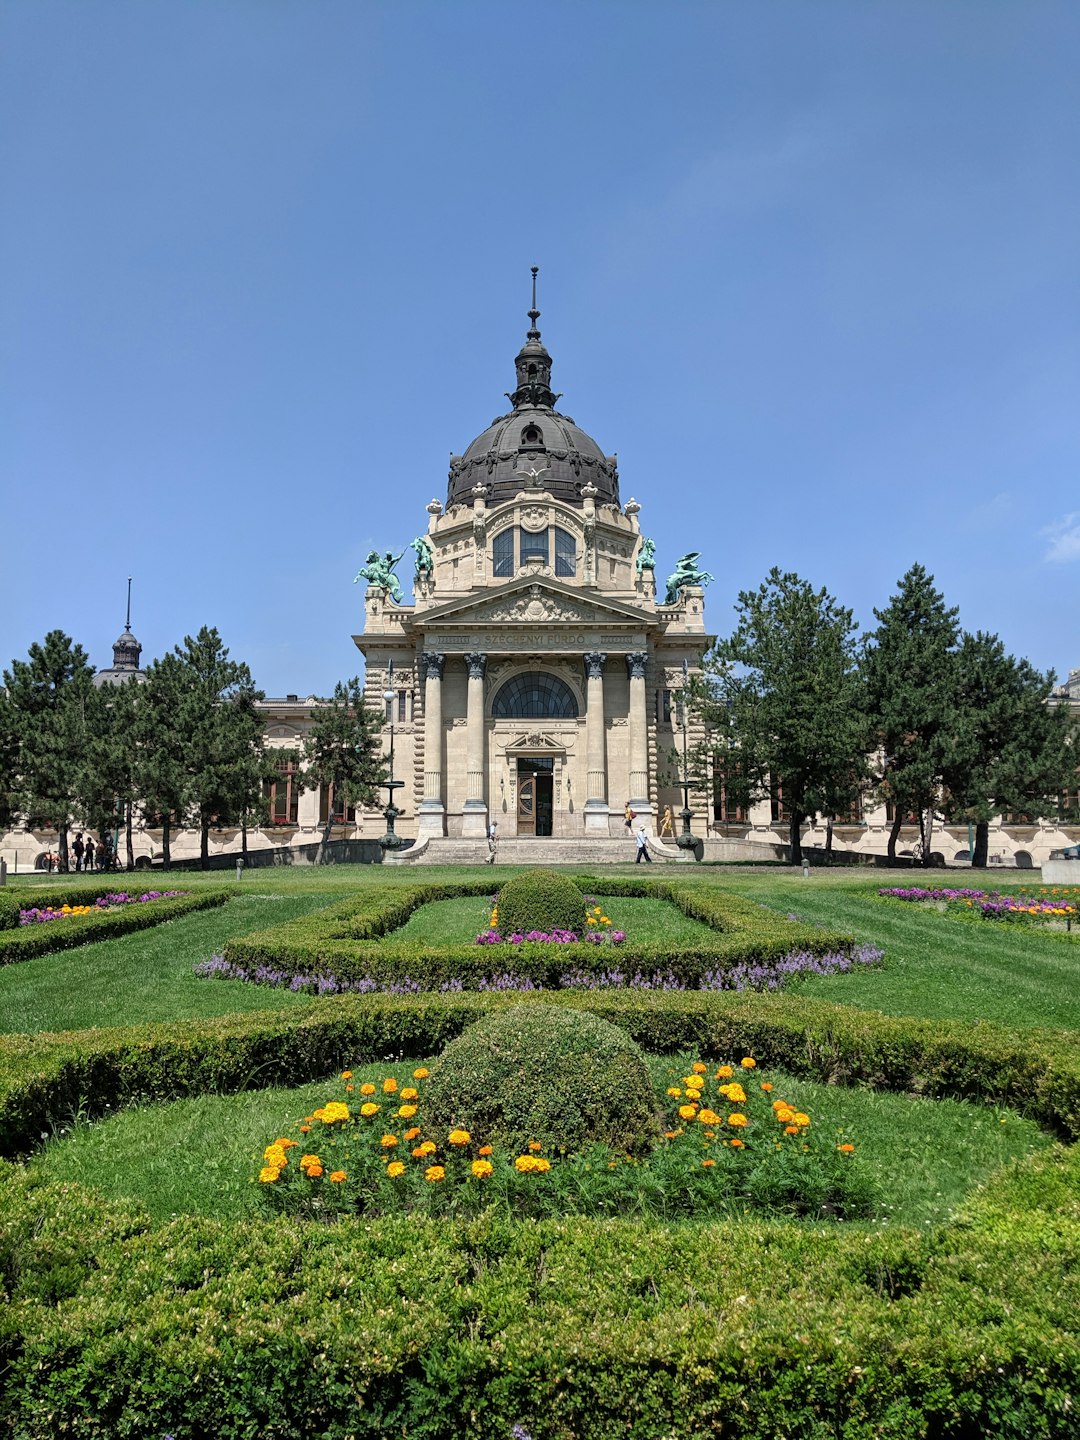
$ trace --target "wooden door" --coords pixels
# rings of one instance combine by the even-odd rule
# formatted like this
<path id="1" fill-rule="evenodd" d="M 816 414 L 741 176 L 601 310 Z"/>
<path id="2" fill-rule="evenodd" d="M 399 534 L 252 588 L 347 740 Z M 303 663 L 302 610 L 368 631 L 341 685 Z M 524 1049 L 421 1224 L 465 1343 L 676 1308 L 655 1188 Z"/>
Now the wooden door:
<path id="1" fill-rule="evenodd" d="M 517 819 L 517 835 L 536 835 L 536 780 L 533 775 L 520 777 L 518 788 Z"/>

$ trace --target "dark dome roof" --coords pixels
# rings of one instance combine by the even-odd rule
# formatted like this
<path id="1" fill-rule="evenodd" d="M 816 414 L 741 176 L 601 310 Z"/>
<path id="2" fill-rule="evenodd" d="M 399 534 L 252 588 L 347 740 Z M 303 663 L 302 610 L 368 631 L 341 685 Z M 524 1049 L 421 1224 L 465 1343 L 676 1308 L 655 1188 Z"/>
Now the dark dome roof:
<path id="1" fill-rule="evenodd" d="M 515 360 L 517 387 L 509 396 L 514 409 L 496 419 L 467 448 L 463 455 L 451 455 L 447 506 L 473 503 L 472 488 L 480 482 L 488 487 L 488 504 L 511 498 L 530 483 L 532 470 L 538 472 L 537 483 L 559 499 L 580 504 L 582 487 L 590 483 L 597 489 L 596 502 L 620 504 L 616 457 L 605 455 L 594 439 L 554 408 L 559 396 L 550 389 L 551 359 L 536 328 L 535 273 L 534 269 L 534 296 L 527 339 Z"/>

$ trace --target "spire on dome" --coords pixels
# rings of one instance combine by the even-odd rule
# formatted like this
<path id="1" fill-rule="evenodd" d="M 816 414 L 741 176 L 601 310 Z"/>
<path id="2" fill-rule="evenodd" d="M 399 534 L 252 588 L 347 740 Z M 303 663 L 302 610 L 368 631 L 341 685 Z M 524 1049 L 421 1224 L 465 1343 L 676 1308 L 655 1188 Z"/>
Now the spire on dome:
<path id="1" fill-rule="evenodd" d="M 540 312 L 537 307 L 536 294 L 538 267 L 532 265 L 532 306 L 527 313 L 530 323 L 526 341 L 515 360 L 517 387 L 514 392 L 507 394 L 515 410 L 526 408 L 553 408 L 560 396 L 550 388 L 551 357 L 541 340 L 540 332 L 536 325 Z"/>
<path id="2" fill-rule="evenodd" d="M 144 673 L 140 668 L 142 646 L 131 630 L 131 593 L 132 579 L 128 577 L 127 607 L 124 631 L 113 645 L 113 663 L 111 669 L 98 672 L 94 679 L 94 684 L 99 686 L 105 683 L 119 683 L 132 678 L 145 679 Z"/>

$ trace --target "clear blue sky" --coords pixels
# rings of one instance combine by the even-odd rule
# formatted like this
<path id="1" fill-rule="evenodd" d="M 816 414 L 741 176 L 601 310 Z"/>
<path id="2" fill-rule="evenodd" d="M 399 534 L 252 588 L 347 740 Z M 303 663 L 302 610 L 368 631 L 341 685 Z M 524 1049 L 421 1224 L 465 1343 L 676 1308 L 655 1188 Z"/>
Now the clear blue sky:
<path id="1" fill-rule="evenodd" d="M 401 548 L 425 526 L 427 500 L 445 496 L 447 461 L 502 411 L 525 326 L 530 264 L 541 265 L 541 324 L 564 409 L 619 458 L 623 497 L 636 496 L 663 575 L 692 547 L 717 578 L 707 594 L 710 628 L 730 632 L 734 597 L 778 565 L 828 587 L 868 627 L 911 562 L 926 564 L 968 628 L 997 631 L 1011 650 L 1063 675 L 1080 655 L 1080 5 L 1025 3 L 787 3 L 405 0 L 6 1 L 0 12 L 0 483 L 0 665 L 58 626 L 106 666 L 123 619 L 126 576 L 135 576 L 133 627 L 149 660 L 207 622 L 270 694 L 324 692 L 360 667 L 350 636 L 362 626 L 362 587 L 351 581 L 369 546 Z"/>

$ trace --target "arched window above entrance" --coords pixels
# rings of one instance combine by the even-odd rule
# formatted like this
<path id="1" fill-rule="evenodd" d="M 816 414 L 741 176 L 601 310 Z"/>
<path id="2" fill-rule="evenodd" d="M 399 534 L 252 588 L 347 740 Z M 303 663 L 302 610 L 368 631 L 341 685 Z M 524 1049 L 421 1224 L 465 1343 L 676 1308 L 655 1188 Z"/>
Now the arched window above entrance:
<path id="1" fill-rule="evenodd" d="M 526 672 L 509 679 L 496 694 L 492 707 L 492 718 L 578 718 L 578 705 L 572 689 L 556 676 L 542 672 Z"/>

